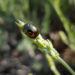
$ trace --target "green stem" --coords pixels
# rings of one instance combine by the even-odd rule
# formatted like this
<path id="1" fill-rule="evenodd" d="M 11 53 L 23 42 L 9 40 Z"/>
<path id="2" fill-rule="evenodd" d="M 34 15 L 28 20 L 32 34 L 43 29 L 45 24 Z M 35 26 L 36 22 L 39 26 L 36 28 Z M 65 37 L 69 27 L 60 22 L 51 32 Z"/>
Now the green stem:
<path id="1" fill-rule="evenodd" d="M 46 58 L 48 62 L 48 64 L 50 68 L 55 75 L 60 75 L 60 74 L 57 69 L 56 70 L 55 64 L 52 58 L 49 54 L 45 54 Z"/>
<path id="2" fill-rule="evenodd" d="M 64 65 L 64 67 L 66 67 L 72 75 L 75 75 L 75 73 L 70 67 L 64 60 L 60 58 L 59 53 L 55 50 L 57 49 L 53 48 L 53 46 L 50 40 L 44 40 L 40 34 L 34 39 L 31 39 L 33 43 L 35 43 L 40 49 L 40 51 L 46 54 L 46 57 L 49 63 L 49 66 L 53 66 L 52 69 L 52 70 L 56 75 L 60 75 L 56 69 L 54 65 L 53 60 L 49 57 L 53 57 L 51 58 L 55 59 Z M 19 22 L 19 25 L 17 22 L 17 24 L 21 30 L 21 33 L 23 30 L 22 31 L 23 23 L 21 22 Z M 20 23 L 22 23 L 21 27 L 20 24 Z M 23 33 L 21 34 L 23 34 L 26 35 Z M 52 62 L 51 63 L 51 61 L 52 61 Z"/>
<path id="3" fill-rule="evenodd" d="M 75 73 L 69 65 L 60 57 L 59 56 L 57 60 L 60 62 L 60 63 L 64 65 L 65 68 L 66 66 L 67 70 L 69 70 L 69 72 L 73 75 L 75 75 Z"/>

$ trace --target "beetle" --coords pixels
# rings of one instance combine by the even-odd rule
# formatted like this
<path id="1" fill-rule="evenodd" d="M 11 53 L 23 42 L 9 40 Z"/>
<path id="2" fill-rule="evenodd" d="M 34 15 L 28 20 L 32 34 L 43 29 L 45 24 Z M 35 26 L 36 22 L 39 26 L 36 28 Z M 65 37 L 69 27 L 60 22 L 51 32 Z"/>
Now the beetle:
<path id="1" fill-rule="evenodd" d="M 25 24 L 23 27 L 23 32 L 28 36 L 31 38 L 36 38 L 39 34 L 39 32 L 37 28 L 31 24 Z"/>

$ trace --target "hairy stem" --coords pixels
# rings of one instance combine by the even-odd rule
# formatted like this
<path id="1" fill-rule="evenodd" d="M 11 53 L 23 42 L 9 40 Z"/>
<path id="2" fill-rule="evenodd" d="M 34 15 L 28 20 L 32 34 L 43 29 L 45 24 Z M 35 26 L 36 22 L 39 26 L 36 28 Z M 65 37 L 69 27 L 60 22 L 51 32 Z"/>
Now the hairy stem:
<path id="1" fill-rule="evenodd" d="M 55 74 L 58 73 L 57 75 L 60 75 L 56 69 L 52 59 L 50 57 L 52 57 L 54 60 L 56 60 L 64 65 L 64 67 L 66 67 L 67 69 L 72 75 L 75 75 L 75 73 L 70 67 L 64 60 L 60 58 L 59 53 L 56 50 L 55 48 L 53 48 L 53 46 L 50 40 L 44 40 L 43 37 L 40 34 L 36 38 L 33 39 L 32 38 L 30 38 L 34 44 L 35 43 L 39 48 L 41 52 L 45 54 L 47 59 L 50 67 L 52 67 L 52 70 Z M 20 29 L 20 28 L 23 35 L 26 35 L 24 34 L 23 30 L 22 30 L 23 22 L 21 26 L 19 26 L 20 24 L 17 23 Z M 53 65 L 51 66 L 51 64 Z M 21 23 L 21 22 L 20 22 Z M 53 67 L 52 67 L 53 66 Z"/>
<path id="2" fill-rule="evenodd" d="M 59 56 L 57 60 L 60 62 L 60 63 L 64 65 L 65 69 L 66 67 L 68 71 L 73 75 L 75 75 L 75 73 L 69 65 L 60 57 Z"/>
<path id="3" fill-rule="evenodd" d="M 52 58 L 49 54 L 45 54 L 46 58 L 48 62 L 48 64 L 50 68 L 55 75 L 60 75 L 60 74 L 57 69 L 56 70 L 55 64 Z"/>

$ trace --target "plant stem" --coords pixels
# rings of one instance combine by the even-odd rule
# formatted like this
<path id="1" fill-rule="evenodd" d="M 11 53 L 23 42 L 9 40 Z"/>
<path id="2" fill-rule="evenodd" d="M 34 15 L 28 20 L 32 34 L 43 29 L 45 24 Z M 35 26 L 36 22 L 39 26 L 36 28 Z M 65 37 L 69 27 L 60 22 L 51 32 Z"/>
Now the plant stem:
<path id="1" fill-rule="evenodd" d="M 60 74 L 57 69 L 56 70 L 55 64 L 52 58 L 49 54 L 45 54 L 46 58 L 48 62 L 48 64 L 50 68 L 55 75 L 60 75 Z"/>
<path id="2" fill-rule="evenodd" d="M 32 40 L 33 44 L 34 43 L 38 46 L 41 52 L 45 54 L 48 61 L 50 67 L 51 67 L 53 68 L 51 68 L 53 72 L 57 75 L 60 75 L 56 69 L 53 61 L 50 57 L 54 58 L 53 59 L 58 61 L 64 65 L 64 67 L 66 67 L 68 71 L 69 69 L 69 72 L 73 75 L 75 75 L 75 73 L 67 63 L 61 58 L 60 59 L 59 53 L 55 50 L 57 49 L 53 48 L 53 46 L 50 40 L 44 40 L 40 34 L 34 39 L 29 38 Z M 17 24 L 21 30 L 22 33 L 24 31 L 22 30 L 23 22 L 21 26 L 18 25 L 21 25 L 17 23 Z M 23 33 L 22 34 L 25 36 L 25 34 Z M 21 22 L 20 21 L 20 23 L 21 23 Z M 52 67 L 52 66 L 53 66 L 54 67 Z"/>
<path id="3" fill-rule="evenodd" d="M 69 72 L 73 75 L 75 75 L 75 73 L 69 65 L 60 57 L 57 58 L 57 59 L 60 63 L 64 65 L 64 67 L 66 67 Z"/>

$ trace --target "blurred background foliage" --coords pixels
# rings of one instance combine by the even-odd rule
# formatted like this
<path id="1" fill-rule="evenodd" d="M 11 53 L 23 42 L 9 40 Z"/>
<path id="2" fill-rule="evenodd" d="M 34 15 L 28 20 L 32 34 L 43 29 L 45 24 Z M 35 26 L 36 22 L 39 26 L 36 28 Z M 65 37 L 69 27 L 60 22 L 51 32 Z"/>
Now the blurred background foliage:
<path id="1" fill-rule="evenodd" d="M 59 20 L 62 24 L 67 34 L 68 38 L 67 45 L 68 45 L 73 49 L 75 49 L 74 44 L 75 46 L 75 41 L 74 43 L 75 39 L 74 40 L 75 36 L 75 33 L 74 35 L 75 31 L 74 29 L 75 27 L 74 23 L 75 21 L 75 16 L 73 16 L 73 15 L 75 11 L 74 8 L 75 10 L 75 0 L 62 0 L 64 1 L 56 0 L 40 0 L 42 1 L 38 0 L 34 1 L 36 0 L 10 0 L 12 1 L 8 0 L 0 0 L 0 25 L 1 23 L 0 28 L 4 29 L 8 28 L 7 29 L 11 31 L 12 30 L 13 32 L 14 27 L 16 31 L 16 29 L 15 20 L 18 19 L 19 19 L 26 22 L 31 23 L 32 23 L 37 26 L 40 31 L 40 33 L 48 33 L 50 29 L 50 24 L 51 26 L 52 19 L 55 20 L 59 18 Z M 6 26 L 1 25 L 3 24 L 7 24 L 5 23 L 9 24 Z M 64 41 L 64 36 L 62 40 Z M 62 35 L 61 33 L 60 36 Z"/>
<path id="2" fill-rule="evenodd" d="M 33 46 L 33 45 L 30 40 L 26 37 L 25 40 L 23 39 L 19 29 L 18 28 L 15 23 L 17 19 L 19 19 L 25 22 L 26 23 L 30 23 L 34 25 L 38 28 L 40 32 L 44 37 L 44 38 L 48 38 L 53 41 L 54 47 L 60 52 L 61 56 L 62 50 L 64 51 L 65 50 L 65 46 L 69 47 L 73 50 L 75 51 L 75 0 L 0 0 L 0 53 L 4 51 L 7 53 L 11 53 L 12 55 L 16 55 L 12 53 L 17 53 L 13 51 L 15 51 L 15 49 L 19 51 L 23 51 L 25 50 L 29 52 L 30 57 L 35 57 L 35 63 L 33 64 L 32 64 L 33 66 L 32 67 L 37 67 L 35 68 L 39 67 L 39 65 L 41 65 L 40 61 L 38 64 L 40 64 L 37 66 L 34 65 L 35 64 L 36 64 L 36 60 L 41 59 L 41 56 L 37 58 L 37 57 L 34 56 L 37 55 L 34 52 L 35 48 L 37 51 L 37 48 Z M 66 61 L 68 60 L 72 60 L 67 56 L 68 59 L 66 60 L 66 58 L 64 54 L 64 57 L 63 57 Z M 60 38 L 63 42 L 63 43 L 59 42 Z M 63 44 L 64 42 L 66 44 Z M 20 53 L 18 52 L 17 52 L 18 54 Z M 74 59 L 73 62 L 75 61 Z M 65 52 L 63 53 L 65 54 Z M 31 64 L 30 66 L 31 68 Z M 6 57 L 6 54 L 5 55 Z"/>

